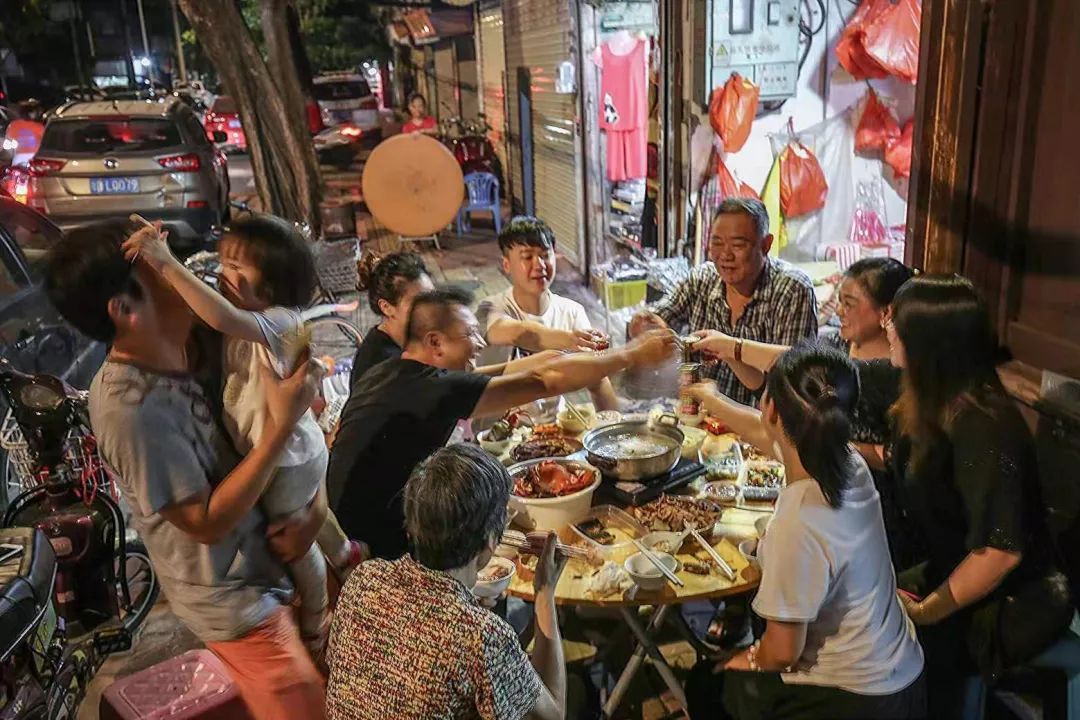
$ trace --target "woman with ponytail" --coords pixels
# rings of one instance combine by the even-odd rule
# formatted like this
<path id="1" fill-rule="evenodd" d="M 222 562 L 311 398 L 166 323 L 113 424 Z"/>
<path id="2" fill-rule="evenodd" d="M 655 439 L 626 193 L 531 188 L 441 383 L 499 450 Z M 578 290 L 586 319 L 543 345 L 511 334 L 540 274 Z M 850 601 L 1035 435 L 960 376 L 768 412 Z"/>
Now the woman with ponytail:
<path id="1" fill-rule="evenodd" d="M 368 301 L 371 309 L 382 321 L 367 334 L 355 358 L 351 377 L 354 385 L 370 368 L 388 359 L 400 357 L 405 339 L 406 328 L 412 302 L 417 294 L 435 289 L 421 257 L 415 253 L 396 252 L 381 257 L 374 254 L 366 255 L 359 265 L 359 290 L 368 292 Z"/>
<path id="2" fill-rule="evenodd" d="M 922 652 L 896 593 L 896 579 L 889 555 L 879 498 L 865 460 L 852 448 L 852 415 L 859 398 L 859 378 L 853 363 L 841 352 L 814 344 L 801 344 L 780 356 L 766 378 L 765 393 L 757 411 L 721 396 L 713 382 L 694 385 L 691 391 L 710 412 L 747 440 L 784 463 L 787 482 L 757 552 L 763 575 L 752 609 L 768 622 L 763 636 L 749 648 L 716 665 L 697 668 L 686 685 L 691 717 L 800 719 L 881 718 L 922 718 L 925 708 Z"/>

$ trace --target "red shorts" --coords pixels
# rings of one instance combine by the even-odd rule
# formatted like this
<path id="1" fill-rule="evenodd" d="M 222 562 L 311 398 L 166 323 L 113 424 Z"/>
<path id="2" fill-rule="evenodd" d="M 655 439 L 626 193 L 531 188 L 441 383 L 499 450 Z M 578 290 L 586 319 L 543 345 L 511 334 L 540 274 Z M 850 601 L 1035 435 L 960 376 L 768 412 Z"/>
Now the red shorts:
<path id="1" fill-rule="evenodd" d="M 245 702 L 253 720 L 325 720 L 325 680 L 316 668 L 300 638 L 298 628 L 288 607 L 281 607 L 268 620 L 243 637 L 230 641 L 207 643 L 208 647 L 225 665 Z"/>

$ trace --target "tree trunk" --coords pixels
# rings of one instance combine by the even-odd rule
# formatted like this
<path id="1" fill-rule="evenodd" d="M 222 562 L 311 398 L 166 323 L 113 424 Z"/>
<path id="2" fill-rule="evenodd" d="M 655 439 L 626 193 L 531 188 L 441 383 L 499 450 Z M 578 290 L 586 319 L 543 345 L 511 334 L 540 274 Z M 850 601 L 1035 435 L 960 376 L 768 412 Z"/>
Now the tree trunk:
<path id="1" fill-rule="evenodd" d="M 242 120 L 258 194 L 264 210 L 290 220 L 308 222 L 318 232 L 318 205 L 321 183 L 314 151 L 303 116 L 302 99 L 298 111 L 292 93 L 298 92 L 295 71 L 285 76 L 272 76 L 239 11 L 235 0 L 180 0 L 180 5 L 206 55 L 213 64 L 228 94 L 234 98 Z M 292 101 L 283 96 L 289 92 Z"/>
<path id="2" fill-rule="evenodd" d="M 313 148 L 305 104 L 306 97 L 301 82 L 290 36 L 288 15 L 290 11 L 290 0 L 261 0 L 261 23 L 271 72 L 277 82 L 290 119 L 295 142 L 310 150 L 298 157 L 305 164 L 304 173 L 319 179 L 319 166 Z M 310 193 L 309 202 L 315 211 L 309 221 L 314 229 L 318 229 L 319 214 L 317 210 L 321 194 L 321 186 L 317 183 L 307 189 Z"/>

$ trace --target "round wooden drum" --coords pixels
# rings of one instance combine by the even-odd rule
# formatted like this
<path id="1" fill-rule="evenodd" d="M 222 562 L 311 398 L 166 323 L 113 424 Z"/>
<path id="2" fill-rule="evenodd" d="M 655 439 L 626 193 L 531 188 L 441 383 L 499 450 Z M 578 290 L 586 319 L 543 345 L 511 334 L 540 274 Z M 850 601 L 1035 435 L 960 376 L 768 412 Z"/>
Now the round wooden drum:
<path id="1" fill-rule="evenodd" d="M 464 198 L 464 185 L 462 172 L 453 154 L 440 141 L 422 134 L 414 133 L 394 136 L 380 143 L 367 159 L 362 178 L 363 197 L 368 208 L 377 221 L 392 232 L 404 237 L 420 237 L 432 235 L 444 229 L 455 218 Z"/>

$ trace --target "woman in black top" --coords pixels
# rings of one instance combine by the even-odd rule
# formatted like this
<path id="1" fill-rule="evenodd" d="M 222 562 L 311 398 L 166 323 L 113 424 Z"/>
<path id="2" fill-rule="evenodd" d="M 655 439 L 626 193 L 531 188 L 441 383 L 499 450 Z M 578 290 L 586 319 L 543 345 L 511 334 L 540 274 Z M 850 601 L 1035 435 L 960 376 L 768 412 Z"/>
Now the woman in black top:
<path id="1" fill-rule="evenodd" d="M 988 313 L 970 282 L 956 275 L 914 277 L 896 294 L 893 314 L 886 322 L 893 364 L 903 369 L 903 393 L 894 411 L 897 441 L 891 456 L 909 514 L 926 542 L 927 562 L 902 574 L 900 584 L 922 600 L 904 596 L 908 613 L 919 628 L 927 659 L 931 717 L 958 717 L 964 676 L 978 671 L 992 679 L 1003 669 L 1031 658 L 1058 638 L 1073 615 L 1064 576 L 1058 573 L 1040 499 L 1034 443 L 1027 426 L 996 376 L 997 346 Z"/>
<path id="2" fill-rule="evenodd" d="M 413 299 L 418 294 L 435 288 L 420 256 L 410 252 L 395 252 L 382 257 L 373 256 L 360 269 L 359 290 L 368 292 L 368 299 L 371 310 L 382 318 L 381 322 L 366 335 L 354 359 L 351 380 L 353 386 L 372 367 L 388 359 L 399 357 L 402 352 L 408 319 Z"/>

